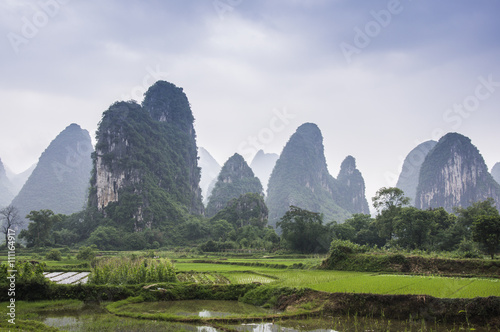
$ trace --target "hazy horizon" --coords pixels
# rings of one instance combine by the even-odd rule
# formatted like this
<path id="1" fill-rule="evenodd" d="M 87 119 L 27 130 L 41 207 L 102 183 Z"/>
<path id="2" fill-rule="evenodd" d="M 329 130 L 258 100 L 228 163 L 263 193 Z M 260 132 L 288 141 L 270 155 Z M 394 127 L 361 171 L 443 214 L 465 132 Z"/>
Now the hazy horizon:
<path id="1" fill-rule="evenodd" d="M 499 2 L 389 0 L 385 1 L 265 1 L 261 0 L 171 1 L 136 2 L 131 0 L 121 1 L 9 0 L 0 3 L 1 59 L 0 96 L 4 102 L 0 139 L 0 159 L 13 172 L 20 173 L 35 163 L 52 140 L 72 122 L 89 131 L 95 143 L 95 132 L 103 112 L 115 101 L 134 99 L 140 102 L 146 89 L 157 80 L 167 80 L 184 89 L 194 114 L 198 146 L 208 150 L 221 166 L 235 152 L 242 154 L 249 164 L 258 149 L 278 154 L 299 125 L 305 122 L 316 123 L 322 131 L 326 157 L 331 175 L 336 177 L 346 155 L 353 155 L 365 180 L 367 201 L 383 186 L 395 186 L 405 156 L 421 142 L 439 138 L 448 132 L 458 132 L 470 138 L 483 156 L 490 170 L 500 159 L 500 130 L 500 77 Z"/>

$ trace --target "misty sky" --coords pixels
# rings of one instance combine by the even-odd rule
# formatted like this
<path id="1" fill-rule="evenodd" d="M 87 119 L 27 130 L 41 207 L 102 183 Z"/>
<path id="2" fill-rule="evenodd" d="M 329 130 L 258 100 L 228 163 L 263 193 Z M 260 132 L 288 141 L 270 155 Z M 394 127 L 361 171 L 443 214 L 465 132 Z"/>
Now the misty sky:
<path id="1" fill-rule="evenodd" d="M 361 1 L 343 0 L 163 0 L 144 1 L 119 0 L 1 0 L 0 5 L 0 97 L 1 103 L 0 158 L 13 172 L 20 172 L 36 162 L 51 140 L 69 124 L 77 123 L 89 131 L 93 138 L 102 114 L 114 101 L 134 99 L 141 101 L 146 88 L 159 78 L 184 88 L 194 112 L 198 146 L 204 147 L 222 164 L 235 152 L 241 153 L 249 163 L 258 149 L 279 153 L 298 126 L 305 122 L 314 122 L 322 129 L 326 156 L 331 174 L 336 178 L 342 160 L 348 155 L 354 156 L 366 182 L 368 201 L 381 186 L 394 186 L 404 158 L 417 144 L 453 131 L 466 135 L 478 147 L 490 168 L 500 160 L 500 1 L 442 0 Z"/>

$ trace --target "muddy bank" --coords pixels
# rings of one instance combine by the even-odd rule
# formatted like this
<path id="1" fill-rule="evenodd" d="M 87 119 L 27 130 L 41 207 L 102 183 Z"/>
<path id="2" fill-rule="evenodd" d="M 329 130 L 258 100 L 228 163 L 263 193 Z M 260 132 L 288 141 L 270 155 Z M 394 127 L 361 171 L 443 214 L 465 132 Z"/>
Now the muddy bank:
<path id="1" fill-rule="evenodd" d="M 309 290 L 302 294 L 283 295 L 277 300 L 276 309 L 291 312 L 307 307 L 316 310 L 320 310 L 322 315 L 345 315 L 404 320 L 412 319 L 447 324 L 466 324 L 471 323 L 478 326 L 487 326 L 500 329 L 500 297 L 494 297 L 467 299 L 444 299 L 421 295 L 384 295 L 337 293 L 328 293 Z"/>

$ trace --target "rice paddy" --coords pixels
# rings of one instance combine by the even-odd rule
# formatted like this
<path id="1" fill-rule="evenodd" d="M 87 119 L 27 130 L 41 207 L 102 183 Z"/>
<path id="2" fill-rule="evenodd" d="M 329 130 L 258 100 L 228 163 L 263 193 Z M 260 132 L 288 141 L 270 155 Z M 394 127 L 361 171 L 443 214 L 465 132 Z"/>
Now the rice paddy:
<path id="1" fill-rule="evenodd" d="M 175 266 L 177 271 L 213 271 L 225 277 L 232 283 L 247 283 L 256 282 L 279 286 L 310 288 L 314 290 L 329 292 L 370 293 L 377 294 L 399 294 L 428 295 L 441 298 L 472 298 L 477 297 L 500 296 L 500 279 L 472 278 L 454 278 L 434 276 L 398 275 L 358 272 L 288 269 L 278 269 L 266 267 L 252 267 L 250 272 L 248 266 L 185 262 L 177 262 Z"/>

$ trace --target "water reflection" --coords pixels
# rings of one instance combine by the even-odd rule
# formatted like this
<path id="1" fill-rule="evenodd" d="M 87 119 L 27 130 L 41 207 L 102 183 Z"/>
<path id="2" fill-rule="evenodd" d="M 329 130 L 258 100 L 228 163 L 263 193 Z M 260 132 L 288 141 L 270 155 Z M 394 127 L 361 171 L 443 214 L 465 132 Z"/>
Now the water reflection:
<path id="1" fill-rule="evenodd" d="M 273 323 L 264 323 L 262 324 L 243 324 L 235 329 L 239 331 L 263 332 L 298 332 L 299 330 L 292 328 L 288 328 L 277 325 Z M 331 329 L 315 329 L 306 331 L 313 332 L 338 332 Z"/>

